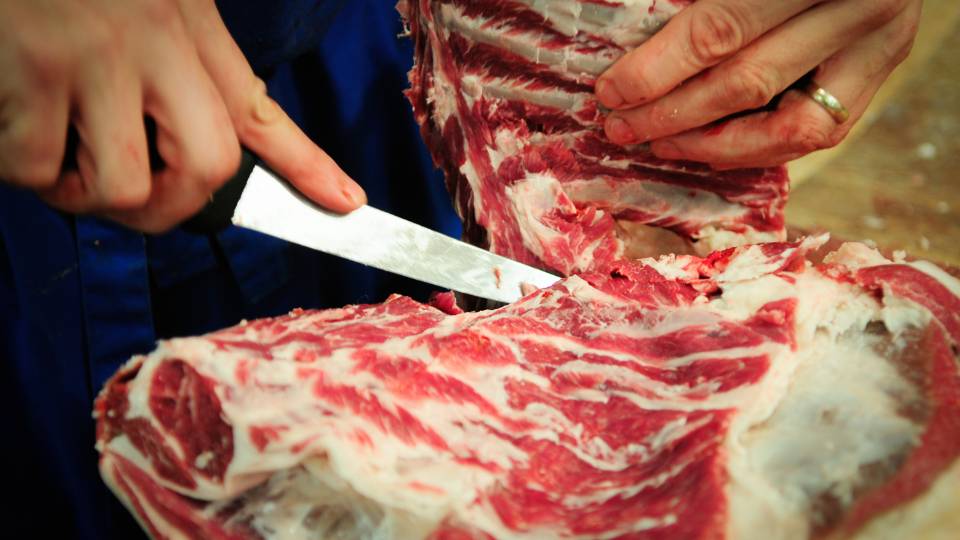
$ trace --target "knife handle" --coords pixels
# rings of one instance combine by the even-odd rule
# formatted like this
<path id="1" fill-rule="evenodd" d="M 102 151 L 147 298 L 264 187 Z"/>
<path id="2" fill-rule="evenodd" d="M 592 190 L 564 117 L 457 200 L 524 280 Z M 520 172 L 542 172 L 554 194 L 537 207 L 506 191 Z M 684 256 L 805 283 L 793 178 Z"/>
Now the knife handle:
<path id="1" fill-rule="evenodd" d="M 257 160 L 256 156 L 245 148 L 241 147 L 241 161 L 237 172 L 211 196 L 210 201 L 196 214 L 180 225 L 186 231 L 198 234 L 211 234 L 219 232 L 231 225 L 234 211 Z"/>

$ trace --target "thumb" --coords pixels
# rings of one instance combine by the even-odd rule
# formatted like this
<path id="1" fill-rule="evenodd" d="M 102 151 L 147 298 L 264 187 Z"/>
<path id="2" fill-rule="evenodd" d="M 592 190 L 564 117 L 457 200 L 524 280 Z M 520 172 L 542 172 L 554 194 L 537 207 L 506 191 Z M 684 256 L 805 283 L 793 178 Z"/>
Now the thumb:
<path id="1" fill-rule="evenodd" d="M 366 203 L 366 193 L 336 163 L 305 134 L 267 93 L 266 85 L 255 75 L 238 47 L 224 26 L 213 2 L 181 2 L 182 9 L 193 12 L 184 17 L 194 38 L 201 60 L 221 94 L 229 112 L 239 141 L 266 162 L 270 167 L 316 203 L 335 212 L 349 212 Z"/>

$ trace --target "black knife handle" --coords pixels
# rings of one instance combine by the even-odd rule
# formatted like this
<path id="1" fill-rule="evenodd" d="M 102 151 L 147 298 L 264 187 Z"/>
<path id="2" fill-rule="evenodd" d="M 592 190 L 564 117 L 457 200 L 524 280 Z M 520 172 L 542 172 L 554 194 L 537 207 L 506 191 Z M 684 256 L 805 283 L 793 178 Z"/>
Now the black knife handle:
<path id="1" fill-rule="evenodd" d="M 256 156 L 245 148 L 241 148 L 242 153 L 240 165 L 236 173 L 212 195 L 210 201 L 196 214 L 180 226 L 189 232 L 200 234 L 211 234 L 219 232 L 227 228 L 231 223 L 233 214 L 257 160 Z"/>

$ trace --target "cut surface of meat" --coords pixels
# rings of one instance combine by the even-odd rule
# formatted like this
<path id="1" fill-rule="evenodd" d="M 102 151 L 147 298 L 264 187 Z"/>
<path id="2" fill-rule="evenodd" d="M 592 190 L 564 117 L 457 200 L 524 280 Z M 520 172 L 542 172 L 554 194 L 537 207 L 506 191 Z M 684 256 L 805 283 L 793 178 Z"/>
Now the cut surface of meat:
<path id="1" fill-rule="evenodd" d="M 153 538 L 245 540 L 354 539 L 666 539 L 767 538 L 929 537 L 960 525 L 960 385 L 960 281 L 931 264 L 888 259 L 861 244 L 845 244 L 814 265 L 807 256 L 827 240 L 823 236 L 782 243 L 787 177 L 783 168 L 715 172 L 703 165 L 658 160 L 644 146 L 620 147 L 605 140 L 592 86 L 599 73 L 691 2 L 682 0 L 411 0 L 400 4 L 415 42 L 416 58 L 408 94 L 435 160 L 443 169 L 469 241 L 521 261 L 572 276 L 500 309 L 465 313 L 448 292 L 424 304 L 396 295 L 383 302 L 253 321 L 203 336 L 162 341 L 153 353 L 131 359 L 102 390 L 95 407 L 101 475 Z M 673 231 L 701 255 L 671 255 L 631 262 L 656 228 Z"/>
<path id="2" fill-rule="evenodd" d="M 444 176 L 464 225 L 465 240 L 512 258 L 566 274 L 606 268 L 626 252 L 642 251 L 650 236 L 636 232 L 645 226 L 667 229 L 695 242 L 694 248 L 701 254 L 736 245 L 785 239 L 783 211 L 789 182 L 784 167 L 717 172 L 702 164 L 658 160 L 645 145 L 620 146 L 610 143 L 602 131 L 603 116 L 592 93 L 596 77 L 624 53 L 641 43 L 690 2 L 686 0 L 404 0 L 400 5 L 415 43 L 416 63 L 410 74 L 410 98 L 424 138 Z"/>
<path id="3" fill-rule="evenodd" d="M 925 498 L 947 477 L 956 489 L 960 451 L 960 377 L 957 366 L 959 281 L 927 263 L 888 260 L 861 244 L 846 244 L 815 266 L 805 256 L 825 239 L 811 237 L 801 242 L 751 245 L 698 256 L 674 256 L 619 263 L 609 270 L 570 277 L 498 310 L 463 313 L 444 295 L 428 306 L 397 295 L 384 302 L 254 321 L 204 336 L 163 341 L 154 353 L 132 359 L 107 385 L 97 400 L 98 442 L 104 478 L 154 538 L 304 539 L 311 538 L 752 538 L 761 529 L 767 538 L 851 537 L 906 508 L 922 505 L 933 516 L 956 515 L 956 497 Z"/>

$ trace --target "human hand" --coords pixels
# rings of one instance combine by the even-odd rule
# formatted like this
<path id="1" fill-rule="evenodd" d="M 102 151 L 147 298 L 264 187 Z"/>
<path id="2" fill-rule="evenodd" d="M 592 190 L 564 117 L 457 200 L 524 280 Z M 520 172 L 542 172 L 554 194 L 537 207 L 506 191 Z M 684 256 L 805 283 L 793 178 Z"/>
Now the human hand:
<path id="1" fill-rule="evenodd" d="M 268 95 L 223 24 L 213 0 L 87 0 L 7 0 L 0 3 L 0 155 L 0 178 L 38 193 L 50 205 L 72 213 L 96 213 L 146 232 L 161 232 L 193 215 L 238 168 L 241 142 L 318 204 L 339 212 L 349 211 L 365 203 L 365 193 L 321 149 L 317 148 Z M 144 118 L 151 117 L 157 126 L 156 149 L 165 167 L 151 172 Z M 62 170 L 69 124 L 77 131 L 76 170 Z"/>
<path id="2" fill-rule="evenodd" d="M 604 129 L 611 141 L 621 144 L 651 142 L 651 151 L 660 158 L 706 162 L 717 168 L 767 166 L 778 165 L 811 152 L 838 144 L 861 116 L 882 83 L 909 52 L 917 30 L 922 0 L 699 0 L 679 13 L 648 41 L 619 60 L 598 79 L 595 92 L 602 105 L 613 110 L 606 119 Z M 772 110 L 752 111 L 764 107 L 814 68 L 813 81 L 834 95 L 848 110 L 850 118 L 840 123 L 802 91 L 788 90 Z"/>

